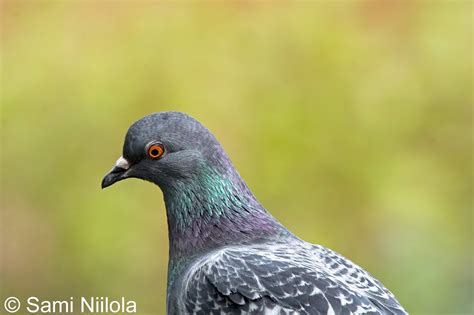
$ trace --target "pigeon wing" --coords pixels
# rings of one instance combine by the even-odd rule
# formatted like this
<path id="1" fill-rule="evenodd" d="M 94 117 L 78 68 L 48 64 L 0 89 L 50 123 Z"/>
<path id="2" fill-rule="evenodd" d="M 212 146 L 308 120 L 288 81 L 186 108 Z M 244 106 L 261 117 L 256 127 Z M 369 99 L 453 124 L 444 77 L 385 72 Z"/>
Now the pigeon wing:
<path id="1" fill-rule="evenodd" d="M 406 314 L 390 292 L 367 273 L 341 256 L 320 246 L 301 247 L 285 244 L 221 249 L 197 265 L 189 272 L 185 287 L 184 305 L 187 312 L 195 314 L 248 313 L 258 314 L 270 312 L 286 314 Z M 362 278 L 366 279 L 360 283 Z"/>

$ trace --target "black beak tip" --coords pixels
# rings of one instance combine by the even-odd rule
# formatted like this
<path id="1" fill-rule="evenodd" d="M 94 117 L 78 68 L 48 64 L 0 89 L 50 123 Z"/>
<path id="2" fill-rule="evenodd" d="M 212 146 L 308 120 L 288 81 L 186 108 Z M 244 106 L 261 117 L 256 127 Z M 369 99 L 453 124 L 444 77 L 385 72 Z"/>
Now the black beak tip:
<path id="1" fill-rule="evenodd" d="M 124 175 L 125 170 L 115 167 L 114 169 L 105 175 L 101 183 L 101 188 L 103 189 L 108 187 L 121 180 L 126 178 L 125 173 Z"/>
<path id="2" fill-rule="evenodd" d="M 107 187 L 108 187 L 106 181 L 105 182 L 105 177 L 104 177 L 101 183 L 101 189 L 103 189 Z"/>
<path id="3" fill-rule="evenodd" d="M 107 174 L 102 180 L 101 184 L 101 188 L 104 189 L 110 186 L 112 183 L 110 176 L 110 174 Z"/>

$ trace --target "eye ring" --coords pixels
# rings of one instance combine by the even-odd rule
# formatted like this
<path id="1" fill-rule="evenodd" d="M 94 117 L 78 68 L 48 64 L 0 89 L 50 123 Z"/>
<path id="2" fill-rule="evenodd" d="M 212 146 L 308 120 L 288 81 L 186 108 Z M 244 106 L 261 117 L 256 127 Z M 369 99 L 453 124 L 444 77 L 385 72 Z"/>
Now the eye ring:
<path id="1" fill-rule="evenodd" d="M 152 142 L 148 144 L 146 148 L 146 152 L 147 156 L 153 159 L 157 159 L 162 157 L 165 152 L 165 149 L 162 143 L 158 142 Z"/>

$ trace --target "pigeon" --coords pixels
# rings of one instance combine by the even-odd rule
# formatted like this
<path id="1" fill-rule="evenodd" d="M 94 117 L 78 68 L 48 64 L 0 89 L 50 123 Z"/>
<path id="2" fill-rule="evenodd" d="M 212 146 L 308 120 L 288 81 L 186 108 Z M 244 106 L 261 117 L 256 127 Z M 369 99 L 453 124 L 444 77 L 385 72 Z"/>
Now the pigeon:
<path id="1" fill-rule="evenodd" d="M 108 174 L 103 178 L 102 189 L 127 178 L 137 178 L 151 182 L 159 186 L 163 194 L 168 224 L 169 246 L 166 314 L 408 314 L 391 292 L 369 273 L 341 255 L 327 248 L 303 241 L 288 230 L 261 205 L 237 171 L 215 136 L 199 122 L 185 113 L 175 112 L 157 112 L 144 117 L 131 125 L 125 136 L 122 155 Z"/>

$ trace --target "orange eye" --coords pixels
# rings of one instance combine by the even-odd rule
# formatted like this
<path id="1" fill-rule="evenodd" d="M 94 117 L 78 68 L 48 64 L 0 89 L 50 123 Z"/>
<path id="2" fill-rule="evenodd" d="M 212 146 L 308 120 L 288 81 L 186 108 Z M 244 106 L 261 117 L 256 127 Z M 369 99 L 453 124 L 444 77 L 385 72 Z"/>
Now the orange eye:
<path id="1" fill-rule="evenodd" d="M 164 147 L 161 143 L 154 143 L 150 145 L 149 145 L 147 149 L 147 153 L 150 158 L 156 159 L 161 157 L 164 153 L 165 152 Z"/>

